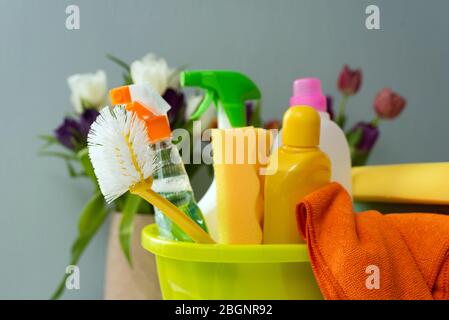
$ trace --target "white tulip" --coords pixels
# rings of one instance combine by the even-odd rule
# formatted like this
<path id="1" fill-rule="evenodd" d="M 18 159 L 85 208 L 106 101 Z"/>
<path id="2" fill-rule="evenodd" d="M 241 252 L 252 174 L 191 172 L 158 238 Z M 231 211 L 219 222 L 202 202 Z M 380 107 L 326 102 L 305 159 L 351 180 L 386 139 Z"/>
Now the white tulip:
<path id="1" fill-rule="evenodd" d="M 177 69 L 171 68 L 169 71 L 168 83 L 168 87 L 171 88 L 178 90 L 180 86 L 180 79 L 179 75 L 180 71 Z"/>
<path id="2" fill-rule="evenodd" d="M 67 79 L 69 87 L 71 91 L 71 101 L 77 113 L 82 113 L 83 109 L 83 106 L 93 107 L 99 110 L 107 103 L 107 81 L 106 74 L 103 70 L 99 70 L 95 73 L 77 74 L 71 76 Z"/>
<path id="3" fill-rule="evenodd" d="M 149 83 L 161 96 L 165 92 L 169 85 L 169 78 L 172 72 L 172 70 L 168 67 L 167 63 L 164 59 L 157 56 L 151 53 L 149 53 L 140 60 L 135 61 L 131 64 L 130 69 L 132 79 L 134 84 Z"/>

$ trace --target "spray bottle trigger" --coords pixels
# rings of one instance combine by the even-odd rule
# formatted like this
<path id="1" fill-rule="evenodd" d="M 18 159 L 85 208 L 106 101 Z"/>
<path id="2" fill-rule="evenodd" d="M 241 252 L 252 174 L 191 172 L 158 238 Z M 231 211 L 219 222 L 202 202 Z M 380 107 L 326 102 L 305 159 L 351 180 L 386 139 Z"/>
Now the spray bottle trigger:
<path id="1" fill-rule="evenodd" d="M 236 104 L 227 104 L 224 108 L 225 113 L 232 127 L 236 128 L 243 127 L 247 126 L 246 119 L 246 111 L 244 105 L 243 105 L 239 103 L 234 103 Z"/>
<path id="2" fill-rule="evenodd" d="M 207 90 L 204 97 L 202 101 L 195 112 L 191 115 L 190 119 L 193 120 L 199 120 L 199 119 L 204 112 L 209 108 L 212 102 L 217 103 L 218 96 L 217 98 L 217 96 L 213 90 Z"/>

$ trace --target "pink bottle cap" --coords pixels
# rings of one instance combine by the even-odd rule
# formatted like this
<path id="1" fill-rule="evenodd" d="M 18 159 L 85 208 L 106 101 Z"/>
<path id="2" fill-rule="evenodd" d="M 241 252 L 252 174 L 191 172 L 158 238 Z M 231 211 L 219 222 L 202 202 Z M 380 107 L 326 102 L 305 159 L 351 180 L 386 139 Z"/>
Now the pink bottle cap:
<path id="1" fill-rule="evenodd" d="M 290 99 L 290 106 L 303 105 L 309 106 L 315 108 L 319 112 L 327 112 L 326 102 L 326 98 L 322 92 L 320 79 L 316 78 L 302 78 L 294 81 L 293 86 L 293 95 Z"/>

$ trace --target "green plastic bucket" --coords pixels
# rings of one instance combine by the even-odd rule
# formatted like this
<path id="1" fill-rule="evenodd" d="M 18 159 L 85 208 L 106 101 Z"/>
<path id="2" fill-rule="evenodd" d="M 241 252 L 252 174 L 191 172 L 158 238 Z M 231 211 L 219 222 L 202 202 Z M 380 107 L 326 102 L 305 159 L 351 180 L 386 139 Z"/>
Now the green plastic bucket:
<path id="1" fill-rule="evenodd" d="M 248 245 L 200 244 L 165 240 L 158 237 L 157 225 L 150 225 L 142 230 L 142 246 L 156 256 L 157 268 L 163 299 L 280 299 L 323 299 L 314 277 L 309 260 L 306 245 L 302 244 L 272 245 Z"/>

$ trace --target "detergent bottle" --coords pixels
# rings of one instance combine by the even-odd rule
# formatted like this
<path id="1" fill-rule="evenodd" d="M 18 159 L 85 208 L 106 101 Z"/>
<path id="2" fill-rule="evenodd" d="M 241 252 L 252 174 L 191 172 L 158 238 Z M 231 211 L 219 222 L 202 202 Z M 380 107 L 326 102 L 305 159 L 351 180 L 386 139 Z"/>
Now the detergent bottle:
<path id="1" fill-rule="evenodd" d="M 196 203 L 191 185 L 183 163 L 177 148 L 172 142 L 172 134 L 167 115 L 166 114 L 170 107 L 166 101 L 154 90 L 148 84 L 142 85 L 132 85 L 113 89 L 110 93 L 111 99 L 113 104 L 125 104 L 128 111 L 132 111 L 141 119 L 145 122 L 150 143 L 149 147 L 155 154 L 155 169 L 153 175 L 153 180 L 152 189 L 174 204 L 185 213 L 201 227 L 207 232 L 206 223 L 201 211 Z M 160 235 L 168 239 L 183 241 L 193 241 L 183 231 L 157 208 L 155 207 L 155 218 L 159 231 Z"/>
<path id="2" fill-rule="evenodd" d="M 180 74 L 180 82 L 182 87 L 195 87 L 205 89 L 204 99 L 191 117 L 192 120 L 199 120 L 202 115 L 213 103 L 217 109 L 218 129 L 226 129 L 244 127 L 247 125 L 245 101 L 252 100 L 260 100 L 261 94 L 255 83 L 245 75 L 235 71 L 217 70 L 196 70 L 192 71 L 185 71 Z M 198 204 L 205 217 L 211 237 L 218 242 L 217 214 L 216 210 L 217 202 L 217 189 L 216 180 L 214 179 L 209 188 Z"/>
<path id="3" fill-rule="evenodd" d="M 300 243 L 302 240 L 297 229 L 296 216 L 297 206 L 303 197 L 315 190 L 325 185 L 330 181 L 331 171 L 331 166 L 328 156 L 319 149 L 320 137 L 320 116 L 314 108 L 307 106 L 295 106 L 288 109 L 283 118 L 283 127 L 282 146 L 272 153 L 267 170 L 275 174 L 265 176 L 264 211 L 263 242 L 267 244 Z"/>
<path id="4" fill-rule="evenodd" d="M 330 159 L 332 168 L 332 175 L 331 180 L 340 183 L 351 196 L 352 192 L 351 165 L 350 149 L 344 133 L 340 127 L 335 122 L 331 120 L 327 111 L 326 98 L 322 92 L 320 79 L 316 78 L 302 78 L 294 81 L 293 86 L 293 94 L 290 100 L 290 106 L 305 105 L 312 107 L 319 112 L 321 121 L 320 136 L 320 149 L 328 155 Z M 282 140 L 282 130 L 278 137 L 278 145 Z"/>

